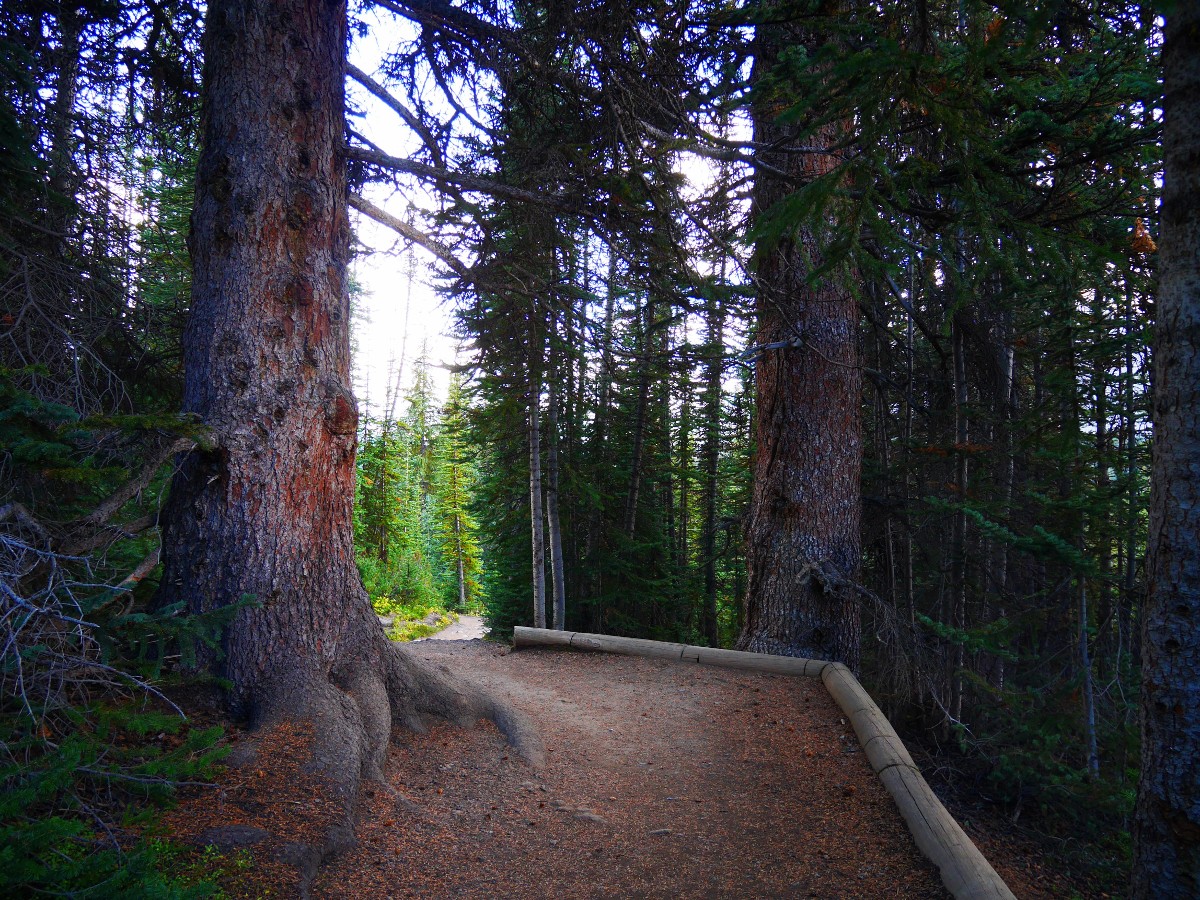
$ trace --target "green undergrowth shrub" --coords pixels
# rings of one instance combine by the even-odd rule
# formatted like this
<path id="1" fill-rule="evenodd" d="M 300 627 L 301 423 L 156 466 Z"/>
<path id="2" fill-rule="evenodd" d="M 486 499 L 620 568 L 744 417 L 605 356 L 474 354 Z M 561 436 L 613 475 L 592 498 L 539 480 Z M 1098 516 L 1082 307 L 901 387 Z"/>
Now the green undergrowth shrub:
<path id="1" fill-rule="evenodd" d="M 357 559 L 364 586 L 377 612 L 381 615 L 408 615 L 412 611 L 424 610 L 420 615 L 426 615 L 430 611 L 448 609 L 443 593 L 437 589 L 427 568 L 411 560 L 402 560 L 398 562 L 384 562 L 365 554 L 360 554 Z"/>
<path id="2" fill-rule="evenodd" d="M 983 710 L 972 740 L 961 738 L 962 748 L 982 771 L 987 794 L 995 798 L 1011 818 L 1040 833 L 1071 836 L 1056 842 L 1056 853 L 1072 870 L 1088 873 L 1109 889 L 1121 890 L 1126 880 L 1132 852 L 1130 833 L 1138 776 L 1137 718 L 1130 699 L 1125 716 L 1108 715 L 1101 718 L 1098 739 L 1101 764 L 1099 777 L 1089 774 L 1081 749 L 1080 685 L 1068 680 L 1051 690 L 1007 689 L 995 707 Z"/>
<path id="3" fill-rule="evenodd" d="M 458 614 L 444 608 L 435 600 L 428 600 L 424 602 L 404 602 L 396 598 L 387 596 L 372 597 L 373 606 L 378 615 L 393 619 L 388 636 L 393 640 L 405 642 L 429 636 L 445 628 L 458 619 Z"/>
<path id="4" fill-rule="evenodd" d="M 219 745 L 222 728 L 190 728 L 178 714 L 147 707 L 141 701 L 128 701 L 119 705 L 100 704 L 67 706 L 51 723 L 18 716 L 5 717 L 3 734 L 5 758 L 0 768 L 0 896 L 67 895 L 91 897 L 211 897 L 215 889 L 203 878 L 174 875 L 169 864 L 175 856 L 167 842 L 141 837 L 157 809 L 171 800 L 179 785 L 204 783 L 214 775 L 226 750 Z"/>
<path id="5" fill-rule="evenodd" d="M 379 615 L 407 620 L 423 619 L 433 613 L 444 613 L 445 611 L 440 605 L 433 601 L 429 600 L 422 602 L 408 602 L 389 596 L 373 597 L 373 605 Z"/>
<path id="6" fill-rule="evenodd" d="M 397 620 L 388 635 L 391 639 L 400 642 L 407 642 L 430 636 L 444 629 L 457 620 L 457 615 L 450 613 L 440 613 L 432 624 L 423 620 L 413 621 L 405 621 Z"/>
<path id="7" fill-rule="evenodd" d="M 214 897 L 216 889 L 202 871 L 181 871 L 176 862 L 191 853 L 149 836 L 157 813 L 184 786 L 205 784 L 215 775 L 223 755 L 220 727 L 193 727 L 158 685 L 165 677 L 179 681 L 201 646 L 220 652 L 222 632 L 239 608 L 253 599 L 197 617 L 181 608 L 154 605 L 158 535 L 153 527 L 170 473 L 162 454 L 179 436 L 204 439 L 192 424 L 171 416 L 82 417 L 70 407 L 42 400 L 23 385 L 34 381 L 29 374 L 0 370 L 0 469 L 7 477 L 0 492 L 0 712 L 0 896 L 159 897 Z"/>
<path id="8" fill-rule="evenodd" d="M 377 615 L 393 619 L 388 635 L 392 640 L 406 642 L 429 636 L 443 629 L 458 619 L 458 614 L 448 608 L 441 594 L 433 590 L 411 590 L 412 581 L 404 577 L 404 569 L 389 568 L 378 560 L 367 555 L 359 555 L 358 560 L 360 573 Z"/>

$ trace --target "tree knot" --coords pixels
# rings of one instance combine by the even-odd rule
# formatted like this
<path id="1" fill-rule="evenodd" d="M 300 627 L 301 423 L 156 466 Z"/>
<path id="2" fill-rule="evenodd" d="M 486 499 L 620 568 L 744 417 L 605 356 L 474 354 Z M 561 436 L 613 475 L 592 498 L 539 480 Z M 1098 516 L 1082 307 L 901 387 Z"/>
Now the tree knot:
<path id="1" fill-rule="evenodd" d="M 328 385 L 327 389 L 328 399 L 325 406 L 326 420 L 326 428 L 331 434 L 342 436 L 354 434 L 357 428 L 358 415 L 357 408 L 353 395 L 349 389 L 342 385 Z"/>

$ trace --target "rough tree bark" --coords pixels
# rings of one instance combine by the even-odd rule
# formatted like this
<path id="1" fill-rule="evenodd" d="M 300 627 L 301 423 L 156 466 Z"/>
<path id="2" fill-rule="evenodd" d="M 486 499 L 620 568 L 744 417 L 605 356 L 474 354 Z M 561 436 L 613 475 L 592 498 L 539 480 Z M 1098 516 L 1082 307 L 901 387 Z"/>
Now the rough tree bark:
<path id="1" fill-rule="evenodd" d="M 426 671 L 386 640 L 358 578 L 351 544 L 357 411 L 349 386 L 349 311 L 346 276 L 350 234 L 343 158 L 346 9 L 344 0 L 212 0 L 208 7 L 204 47 L 203 141 L 192 224 L 193 290 L 191 316 L 184 336 L 185 408 L 208 427 L 212 443 L 182 459 L 165 516 L 161 603 L 184 600 L 193 611 L 210 610 L 251 595 L 257 603 L 239 610 L 225 637 L 224 658 L 206 657 L 205 666 L 229 680 L 231 709 L 260 727 L 285 719 L 307 720 L 314 728 L 313 762 L 345 809 L 343 823 L 300 862 L 311 871 L 324 852 L 346 841 L 360 779 L 379 775 L 393 722 L 419 728 L 429 714 L 467 722 L 487 714 L 511 730 L 520 727 L 477 691 Z"/>
<path id="2" fill-rule="evenodd" d="M 1148 593 L 1142 617 L 1142 769 L 1134 827 L 1135 851 L 1132 897 L 1179 898 L 1200 896 L 1200 781 L 1196 776 L 1196 761 L 1200 754 L 1200 541 L 1200 320 L 1200 4 L 1175 3 L 1167 18 L 1164 48 L 1164 178 L 1154 361 L 1154 432 L 1148 564 Z"/>
<path id="3" fill-rule="evenodd" d="M 837 660 L 856 670 L 859 658 L 859 604 L 854 588 L 860 563 L 861 378 L 858 349 L 858 311 L 851 293 L 833 275 L 809 284 L 808 275 L 820 262 L 817 235 L 803 226 L 760 244 L 756 252 L 757 344 L 791 344 L 761 351 L 756 364 L 756 448 L 753 489 L 746 538 L 749 577 L 738 649 Z M 761 152 L 761 161 L 801 182 L 828 173 L 835 163 L 831 154 L 797 152 L 790 129 L 775 122 L 778 98 L 761 91 L 752 111 L 756 144 L 777 149 Z M 760 26 L 756 40 L 755 81 L 760 84 L 786 46 L 804 45 L 814 52 L 820 39 L 808 28 L 783 23 Z M 759 219 L 789 194 L 790 186 L 760 169 L 754 186 L 753 213 Z M 835 147 L 841 132 L 836 123 L 824 126 L 804 141 L 805 146 Z"/>

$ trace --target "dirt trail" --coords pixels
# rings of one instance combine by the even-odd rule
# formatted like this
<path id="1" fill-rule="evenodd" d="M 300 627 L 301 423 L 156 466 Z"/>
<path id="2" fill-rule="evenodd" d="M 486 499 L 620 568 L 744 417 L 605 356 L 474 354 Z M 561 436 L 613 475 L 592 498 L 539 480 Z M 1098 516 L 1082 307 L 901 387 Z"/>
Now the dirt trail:
<path id="1" fill-rule="evenodd" d="M 469 641 L 484 638 L 489 629 L 485 626 L 482 617 L 469 615 L 460 615 L 457 621 L 453 622 L 442 630 L 419 640 L 423 641 L 428 640 Z"/>
<path id="2" fill-rule="evenodd" d="M 852 732 L 819 682 L 635 658 L 543 650 L 513 652 L 481 642 L 425 641 L 411 651 L 486 686 L 532 717 L 543 739 L 546 763 L 536 772 L 509 750 L 496 729 L 485 725 L 466 731 L 441 724 L 424 735 L 400 735 L 388 768 L 391 787 L 368 788 L 358 846 L 329 864 L 317 879 L 316 896 L 332 898 L 447 897 L 485 898 L 736 897 L 911 898 L 945 897 L 936 873 L 918 852 L 892 803 L 869 768 Z"/>

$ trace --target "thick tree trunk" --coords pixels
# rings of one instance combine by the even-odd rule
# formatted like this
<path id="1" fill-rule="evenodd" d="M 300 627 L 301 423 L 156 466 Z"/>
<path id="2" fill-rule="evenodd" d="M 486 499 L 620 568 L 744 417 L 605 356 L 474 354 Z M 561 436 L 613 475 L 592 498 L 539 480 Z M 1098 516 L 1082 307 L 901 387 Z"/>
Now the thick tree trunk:
<path id="1" fill-rule="evenodd" d="M 260 726 L 285 718 L 304 719 L 314 726 L 313 766 L 325 774 L 345 813 L 339 832 L 304 854 L 306 866 L 346 839 L 360 778 L 379 773 L 394 720 L 418 727 L 427 713 L 471 722 L 481 713 L 506 722 L 504 714 L 474 692 L 426 672 L 387 642 L 360 583 L 353 556 L 352 513 L 357 412 L 349 386 L 349 306 L 345 280 L 350 238 L 342 147 L 346 8 L 336 0 L 215 0 L 208 5 L 204 49 L 203 147 L 198 172 L 191 244 L 193 267 L 192 313 L 184 336 L 185 408 L 207 427 L 211 442 L 182 461 L 165 515 L 161 603 L 184 601 L 197 613 L 251 598 L 227 630 L 223 660 L 210 653 L 202 662 L 229 681 L 231 706 Z"/>
<path id="2" fill-rule="evenodd" d="M 349 386 L 349 309 L 345 278 L 350 239 L 344 169 L 338 153 L 343 133 L 344 9 L 320 0 L 236 2 L 218 0 L 209 7 L 205 46 L 204 147 L 198 173 L 191 248 L 194 266 L 192 311 L 184 336 L 185 410 L 197 416 L 214 434 L 216 449 L 189 457 L 173 488 L 166 535 L 165 596 L 187 598 L 194 609 L 205 610 L 252 595 L 259 607 L 243 611 L 228 636 L 223 671 L 233 683 L 234 704 L 250 711 L 268 683 L 290 671 L 330 671 L 352 643 L 357 643 L 371 612 L 354 568 L 351 527 L 357 411 Z"/>
<path id="3" fill-rule="evenodd" d="M 858 349 L 858 311 L 851 293 L 832 275 L 810 285 L 806 277 L 820 262 L 817 236 L 802 227 L 775 241 L 763 241 L 757 249 L 757 342 L 762 346 L 786 342 L 792 346 L 761 351 L 756 366 L 757 407 L 754 482 L 746 541 L 749 580 L 739 649 L 837 660 L 858 668 L 860 620 L 855 588 L 860 562 L 861 378 Z M 781 152 L 764 151 L 762 161 L 800 180 L 827 173 L 834 163 L 828 154 L 785 152 L 794 141 L 788 129 L 775 123 L 772 96 L 761 93 L 754 108 L 755 140 L 760 146 L 781 147 Z M 757 81 L 773 66 L 784 46 L 804 44 L 815 50 L 815 37 L 800 26 L 761 26 L 755 60 Z M 789 186 L 760 170 L 755 187 L 753 213 L 759 219 L 788 194 Z M 836 124 L 824 126 L 803 143 L 832 148 L 840 133 Z"/>
<path id="4" fill-rule="evenodd" d="M 1148 594 L 1142 617 L 1142 771 L 1134 826 L 1135 852 L 1132 895 L 1137 898 L 1180 898 L 1200 896 L 1200 780 L 1196 776 L 1196 762 L 1200 755 L 1200 540 L 1200 330 L 1200 4 L 1176 3 L 1167 19 L 1164 49 L 1164 185 L 1155 350 L 1153 475 L 1149 533 Z"/>

